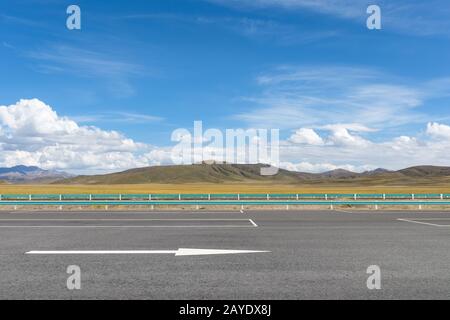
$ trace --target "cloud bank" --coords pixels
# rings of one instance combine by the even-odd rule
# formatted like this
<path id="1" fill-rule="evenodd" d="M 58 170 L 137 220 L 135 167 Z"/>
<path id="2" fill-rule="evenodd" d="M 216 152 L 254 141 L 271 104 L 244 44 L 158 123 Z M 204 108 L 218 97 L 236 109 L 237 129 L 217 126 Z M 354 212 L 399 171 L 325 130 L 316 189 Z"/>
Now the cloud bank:
<path id="1" fill-rule="evenodd" d="M 20 164 L 29 165 L 34 165 L 47 169 L 56 169 L 80 172 L 105 172 L 125 169 L 159 163 L 151 158 L 158 158 L 151 155 L 153 148 L 149 145 L 137 142 L 115 131 L 107 131 L 91 126 L 81 126 L 71 119 L 59 116 L 50 106 L 37 99 L 26 100 L 22 99 L 12 106 L 0 106 L 0 166 L 12 166 Z"/>
<path id="2" fill-rule="evenodd" d="M 59 115 L 48 105 L 37 99 L 23 99 L 12 105 L 0 107 L 0 166 L 7 167 L 21 164 L 38 166 L 45 169 L 64 170 L 75 173 L 103 173 L 153 165 L 171 164 L 171 154 L 172 146 L 154 146 L 148 143 L 137 142 L 116 131 L 108 131 L 92 126 L 83 126 L 71 119 Z M 292 130 L 292 134 L 280 143 L 280 167 L 292 170 L 310 172 L 320 172 L 341 168 L 359 172 L 382 167 L 389 169 L 398 169 L 415 165 L 450 165 L 450 157 L 448 153 L 450 146 L 450 125 L 437 122 L 429 122 L 415 135 L 401 135 L 382 141 L 376 141 L 364 135 L 370 134 L 374 130 L 364 125 L 356 123 L 337 123 L 313 127 L 302 127 Z"/>

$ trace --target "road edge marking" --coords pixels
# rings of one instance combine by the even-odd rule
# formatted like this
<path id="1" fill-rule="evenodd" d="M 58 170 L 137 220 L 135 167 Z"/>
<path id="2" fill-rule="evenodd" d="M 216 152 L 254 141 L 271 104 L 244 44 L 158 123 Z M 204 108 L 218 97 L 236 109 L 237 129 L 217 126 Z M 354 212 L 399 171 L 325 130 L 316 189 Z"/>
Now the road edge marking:
<path id="1" fill-rule="evenodd" d="M 450 227 L 450 225 L 442 225 L 430 223 L 424 222 L 402 218 L 400 218 L 396 220 L 399 221 L 400 221 L 412 223 L 426 225 L 437 227 Z"/>
<path id="2" fill-rule="evenodd" d="M 258 227 L 258 226 L 252 219 L 248 219 L 248 220 L 254 227 Z"/>

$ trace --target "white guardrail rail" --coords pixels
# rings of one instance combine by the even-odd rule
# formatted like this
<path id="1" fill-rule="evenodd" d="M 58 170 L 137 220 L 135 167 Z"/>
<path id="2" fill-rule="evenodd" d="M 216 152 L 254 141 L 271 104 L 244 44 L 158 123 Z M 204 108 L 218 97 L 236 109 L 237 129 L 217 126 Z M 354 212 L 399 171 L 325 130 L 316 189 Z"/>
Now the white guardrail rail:
<path id="1" fill-rule="evenodd" d="M 34 205 L 38 206 L 45 205 L 80 205 L 84 206 L 95 205 L 210 205 L 332 205 L 420 205 L 450 205 L 450 194 L 439 193 L 431 194 L 300 194 L 214 194 L 209 194 L 0 194 L 0 205 Z"/>

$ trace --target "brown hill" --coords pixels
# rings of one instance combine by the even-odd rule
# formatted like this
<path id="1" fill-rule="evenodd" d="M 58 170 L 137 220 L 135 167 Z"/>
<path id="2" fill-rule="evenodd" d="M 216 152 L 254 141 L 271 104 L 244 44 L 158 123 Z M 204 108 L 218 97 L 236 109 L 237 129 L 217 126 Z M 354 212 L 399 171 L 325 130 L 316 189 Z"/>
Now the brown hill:
<path id="1" fill-rule="evenodd" d="M 417 177 L 421 178 L 426 177 L 441 177 L 450 176 L 450 167 L 434 166 L 419 166 L 415 167 L 412 167 L 397 171 L 400 173 L 406 176 L 411 177 L 417 178 Z"/>
<path id="2" fill-rule="evenodd" d="M 316 176 L 322 179 L 342 179 L 355 178 L 361 176 L 361 174 L 342 169 L 338 169 L 334 170 L 318 174 Z"/>
<path id="3" fill-rule="evenodd" d="M 253 165 L 249 164 L 195 164 L 193 165 L 157 166 L 133 169 L 117 173 L 102 175 L 82 176 L 61 180 L 55 183 L 70 184 L 128 184 L 151 183 L 211 183 L 234 182 L 270 182 L 293 183 L 297 182 L 298 178 L 296 173 L 280 169 L 277 175 L 273 176 L 260 176 L 260 170 L 264 165 L 257 164 Z"/>
<path id="4" fill-rule="evenodd" d="M 166 183 L 178 184 L 185 183 L 265 183 L 292 184 L 331 185 L 344 185 L 379 186 L 410 185 L 441 185 L 450 184 L 450 167 L 441 167 L 425 166 L 413 167 L 397 171 L 390 171 L 383 169 L 359 173 L 340 169 L 318 174 L 287 171 L 282 169 L 275 176 L 260 176 L 260 169 L 265 165 L 259 164 L 193 164 L 195 165 L 157 166 L 133 169 L 121 172 L 102 175 L 82 176 L 60 180 L 54 183 L 63 184 L 133 184 Z"/>

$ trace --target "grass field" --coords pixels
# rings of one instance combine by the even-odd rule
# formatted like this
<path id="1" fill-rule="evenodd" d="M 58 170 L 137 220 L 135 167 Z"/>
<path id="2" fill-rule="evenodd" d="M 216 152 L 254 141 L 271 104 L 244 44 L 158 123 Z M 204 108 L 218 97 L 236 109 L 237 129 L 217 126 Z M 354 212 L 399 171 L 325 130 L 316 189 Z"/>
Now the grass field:
<path id="1" fill-rule="evenodd" d="M 446 184 L 431 186 L 360 186 L 348 184 L 342 185 L 332 185 L 322 186 L 287 184 L 282 185 L 274 184 L 244 184 L 240 183 L 230 184 L 215 184 L 138 184 L 116 185 L 18 185 L 9 184 L 0 185 L 0 194 L 102 194 L 161 193 L 413 193 L 417 194 L 424 193 L 450 193 L 450 185 Z"/>

